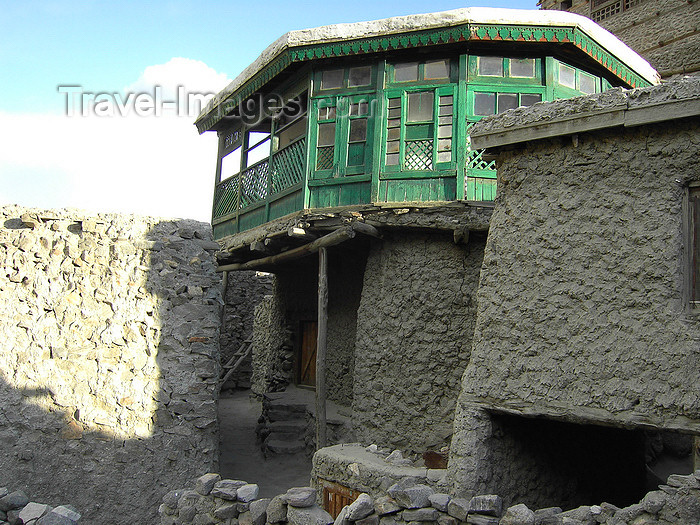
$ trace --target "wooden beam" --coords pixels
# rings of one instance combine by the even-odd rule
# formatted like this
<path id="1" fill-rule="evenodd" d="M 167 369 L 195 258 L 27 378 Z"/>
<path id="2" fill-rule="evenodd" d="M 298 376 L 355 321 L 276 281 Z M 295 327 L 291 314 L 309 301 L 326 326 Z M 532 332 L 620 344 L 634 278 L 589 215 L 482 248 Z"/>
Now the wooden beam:
<path id="1" fill-rule="evenodd" d="M 314 240 L 319 237 L 314 234 L 309 232 L 303 228 L 296 226 L 288 228 L 287 234 L 289 237 L 308 240 Z"/>
<path id="2" fill-rule="evenodd" d="M 326 432 L 326 381 L 325 377 L 327 342 L 328 299 L 327 248 L 322 246 L 319 251 L 318 303 L 318 324 L 316 363 L 316 390 L 315 394 L 316 408 L 316 450 L 325 447 L 327 443 Z"/>
<path id="3" fill-rule="evenodd" d="M 371 225 L 365 223 L 363 222 L 355 221 L 350 224 L 354 231 L 376 238 L 381 239 L 382 235 L 377 228 Z"/>
<path id="4" fill-rule="evenodd" d="M 320 248 L 324 248 L 336 245 L 355 237 L 356 233 L 351 226 L 345 226 L 334 231 L 312 242 L 276 255 L 250 261 L 243 263 L 237 263 L 219 266 L 217 271 L 221 272 L 225 271 L 246 270 L 256 269 L 261 267 L 274 265 L 308 255 L 317 252 Z"/>

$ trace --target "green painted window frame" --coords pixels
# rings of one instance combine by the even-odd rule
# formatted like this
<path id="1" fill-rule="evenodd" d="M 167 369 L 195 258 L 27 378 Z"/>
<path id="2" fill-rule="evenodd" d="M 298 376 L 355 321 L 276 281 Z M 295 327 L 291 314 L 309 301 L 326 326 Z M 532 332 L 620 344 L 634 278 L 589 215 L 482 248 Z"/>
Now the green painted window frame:
<path id="1" fill-rule="evenodd" d="M 475 109 L 475 93 L 513 94 L 523 95 L 524 94 L 539 94 L 541 97 L 541 101 L 546 101 L 546 86 L 522 86 L 483 84 L 468 84 L 467 89 L 467 122 L 475 122 L 489 115 L 477 115 Z M 497 105 L 495 109 L 497 112 Z M 491 114 L 497 114 L 496 112 Z"/>
<path id="2" fill-rule="evenodd" d="M 479 54 L 467 56 L 467 82 L 486 85 L 505 85 L 544 86 L 546 82 L 546 76 L 544 70 L 544 61 L 542 57 L 524 56 L 504 56 Z M 504 76 L 486 75 L 479 74 L 479 59 L 483 57 L 502 58 Z M 511 65 L 511 61 L 518 59 L 532 59 L 535 61 L 534 68 L 535 75 L 532 77 L 522 77 L 510 76 Z"/>
<path id="3" fill-rule="evenodd" d="M 359 178 L 371 178 L 373 154 L 376 106 L 376 94 L 372 93 L 365 94 L 347 94 L 314 98 L 311 104 L 310 148 L 309 153 L 310 180 L 317 180 L 332 179 L 338 181 L 352 177 L 355 182 Z M 331 146 L 320 146 L 318 142 L 320 124 L 335 124 L 331 167 L 318 169 L 319 149 L 323 147 L 330 148 Z M 363 141 L 350 142 L 350 133 L 353 122 L 366 120 L 366 134 Z M 348 165 L 353 145 L 364 142 L 364 163 Z M 367 104 L 367 113 L 352 115 L 351 110 L 352 104 Z M 321 111 L 328 108 L 333 108 L 332 116 L 320 117 Z"/>
<path id="4" fill-rule="evenodd" d="M 388 62 L 385 69 L 386 88 L 406 88 L 417 85 L 430 86 L 450 84 L 457 82 L 459 71 L 458 61 L 451 57 L 441 56 L 437 57 L 426 58 L 422 60 L 408 60 Z M 425 63 L 441 59 L 448 60 L 449 73 L 449 77 L 444 79 L 425 79 Z M 394 81 L 395 71 L 395 65 L 400 64 L 413 63 L 414 61 L 418 66 L 418 79 L 414 81 Z"/>
<path id="5" fill-rule="evenodd" d="M 611 87 L 609 83 L 602 77 L 589 72 L 568 63 L 552 57 L 550 61 L 551 65 L 551 81 L 554 94 L 554 98 L 569 98 L 584 95 L 603 92 Z M 560 83 L 560 65 L 574 70 L 575 82 L 575 89 Z M 595 88 L 593 92 L 585 92 L 580 90 L 580 80 L 582 75 L 593 78 L 595 82 Z"/>
<path id="6" fill-rule="evenodd" d="M 384 179 L 397 178 L 411 178 L 455 176 L 457 167 L 458 113 L 458 84 L 454 83 L 434 85 L 426 85 L 413 83 L 410 87 L 398 88 L 389 88 L 384 91 L 382 117 L 381 164 L 380 178 Z M 408 98 L 412 93 L 433 92 L 433 118 L 424 122 L 408 122 Z M 451 124 L 450 146 L 451 157 L 449 162 L 439 162 L 438 157 L 440 140 L 446 140 L 446 137 L 440 137 L 440 108 L 445 106 L 440 104 L 441 97 L 452 97 Z M 432 151 L 431 155 L 432 169 L 412 169 L 406 166 L 407 162 L 406 148 L 408 142 L 414 142 L 420 140 L 432 140 Z M 389 130 L 396 126 L 389 127 L 389 120 L 395 120 L 395 116 L 390 119 L 389 106 L 389 100 L 400 99 L 399 148 L 399 164 L 387 164 L 387 153 L 393 153 L 388 151 L 388 142 L 396 142 L 388 139 Z M 432 126 L 431 139 L 410 139 L 409 134 L 410 128 L 419 125 Z"/>
<path id="7" fill-rule="evenodd" d="M 313 96 L 331 96 L 337 94 L 370 93 L 376 90 L 378 66 L 375 62 L 361 63 L 334 67 L 330 66 L 313 72 Z M 349 87 L 349 77 L 350 69 L 363 67 L 371 67 L 370 80 L 367 85 Z M 343 70 L 343 86 L 336 88 L 322 89 L 322 77 L 324 72 L 334 70 Z"/>

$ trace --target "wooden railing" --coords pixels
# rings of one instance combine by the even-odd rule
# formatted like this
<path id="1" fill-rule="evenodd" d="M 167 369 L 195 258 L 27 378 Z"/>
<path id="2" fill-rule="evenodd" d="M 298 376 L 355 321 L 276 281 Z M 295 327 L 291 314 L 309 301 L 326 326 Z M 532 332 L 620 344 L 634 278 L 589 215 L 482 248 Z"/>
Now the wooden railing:
<path id="1" fill-rule="evenodd" d="M 252 165 L 242 172 L 220 182 L 215 187 L 212 219 L 215 223 L 219 219 L 236 214 L 267 200 L 274 200 L 276 195 L 301 182 L 304 176 L 305 138 L 304 136 L 271 156 Z"/>

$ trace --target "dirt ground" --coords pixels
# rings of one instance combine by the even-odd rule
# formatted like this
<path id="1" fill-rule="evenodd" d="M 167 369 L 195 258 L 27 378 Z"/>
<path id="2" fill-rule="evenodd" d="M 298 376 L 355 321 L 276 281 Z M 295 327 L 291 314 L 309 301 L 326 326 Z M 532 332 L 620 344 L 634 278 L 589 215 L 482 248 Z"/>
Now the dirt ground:
<path id="1" fill-rule="evenodd" d="M 296 455 L 279 455 L 265 459 L 256 440 L 255 430 L 261 411 L 261 402 L 250 399 L 248 390 L 231 392 L 227 391 L 223 392 L 219 402 L 220 446 L 221 453 L 219 470 L 222 478 L 243 480 L 258 484 L 260 489 L 259 497 L 273 497 L 284 492 L 291 487 L 309 486 L 311 466 L 311 459 L 302 454 Z"/>

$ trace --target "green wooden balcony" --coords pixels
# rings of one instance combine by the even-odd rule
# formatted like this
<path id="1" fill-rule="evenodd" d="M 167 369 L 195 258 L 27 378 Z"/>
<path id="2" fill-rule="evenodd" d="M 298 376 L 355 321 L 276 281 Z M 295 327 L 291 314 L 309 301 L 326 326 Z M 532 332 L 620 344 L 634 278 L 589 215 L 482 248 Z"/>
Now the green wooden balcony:
<path id="1" fill-rule="evenodd" d="M 212 224 L 217 238 L 243 231 L 304 208 L 303 183 L 305 169 L 306 139 L 302 137 L 284 148 L 272 154 L 269 158 L 259 161 L 240 173 L 221 181 L 215 185 Z"/>

